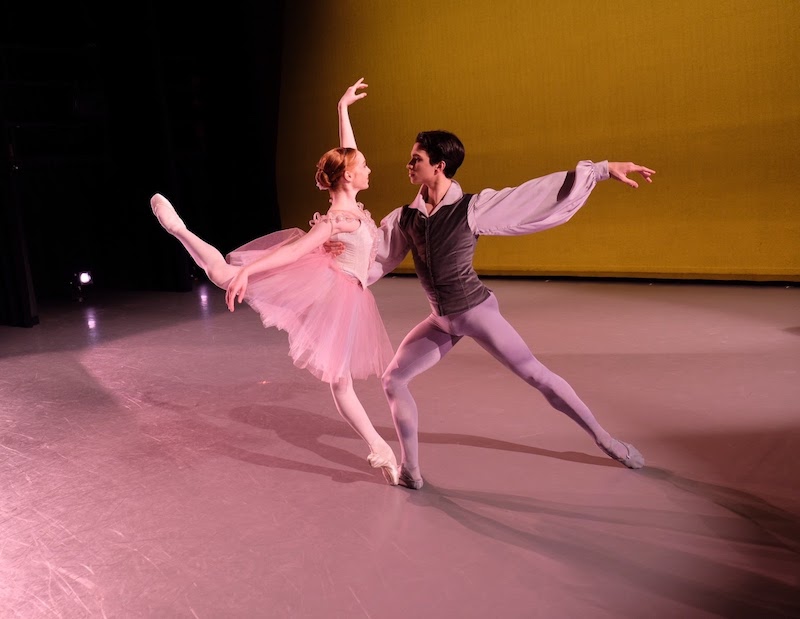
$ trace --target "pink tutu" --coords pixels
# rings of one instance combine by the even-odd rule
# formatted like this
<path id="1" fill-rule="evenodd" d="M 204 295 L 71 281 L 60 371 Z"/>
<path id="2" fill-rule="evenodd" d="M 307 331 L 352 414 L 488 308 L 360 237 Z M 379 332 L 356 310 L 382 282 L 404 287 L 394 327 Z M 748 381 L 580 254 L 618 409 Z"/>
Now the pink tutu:
<path id="1" fill-rule="evenodd" d="M 297 367 L 306 369 L 322 381 L 330 383 L 350 374 L 353 378 L 362 379 L 374 374 L 380 376 L 393 356 L 393 350 L 372 293 L 361 286 L 357 279 L 341 270 L 333 256 L 320 248 L 309 253 L 289 265 L 252 275 L 249 279 L 245 300 L 259 314 L 265 327 L 274 327 L 288 332 L 289 354 Z M 227 261 L 234 266 L 244 266 L 272 251 L 305 235 L 304 231 L 294 227 L 258 238 L 228 254 Z"/>

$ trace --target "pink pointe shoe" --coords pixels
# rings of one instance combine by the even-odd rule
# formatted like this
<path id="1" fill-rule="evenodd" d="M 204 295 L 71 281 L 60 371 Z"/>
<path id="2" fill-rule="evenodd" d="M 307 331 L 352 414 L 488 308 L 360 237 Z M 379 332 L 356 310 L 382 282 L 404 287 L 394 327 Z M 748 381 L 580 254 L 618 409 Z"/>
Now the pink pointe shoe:
<path id="1" fill-rule="evenodd" d="M 182 219 L 178 216 L 173 206 L 163 195 L 156 193 L 150 200 L 151 207 L 154 214 L 162 227 L 167 231 L 172 234 L 186 228 L 186 226 Z"/>
<path id="2" fill-rule="evenodd" d="M 399 481 L 399 472 L 394 457 L 390 458 L 386 456 L 382 456 L 376 453 L 370 453 L 367 458 L 368 462 L 372 468 L 380 468 L 385 479 L 390 485 L 398 485 Z"/>
<path id="3" fill-rule="evenodd" d="M 639 469 L 643 467 L 645 463 L 643 455 L 632 445 L 616 439 L 612 439 L 612 441 L 619 443 L 625 448 L 625 455 L 617 455 L 609 449 L 598 443 L 599 448 L 613 459 L 619 462 L 628 468 L 633 469 Z"/>

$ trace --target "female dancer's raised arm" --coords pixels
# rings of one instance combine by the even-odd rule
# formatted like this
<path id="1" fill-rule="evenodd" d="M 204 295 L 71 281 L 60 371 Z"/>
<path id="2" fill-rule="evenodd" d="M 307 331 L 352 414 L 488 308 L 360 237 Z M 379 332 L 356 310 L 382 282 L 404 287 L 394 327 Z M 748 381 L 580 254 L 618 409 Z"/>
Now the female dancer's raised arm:
<path id="1" fill-rule="evenodd" d="M 357 149 L 356 141 L 349 116 L 348 108 L 354 102 L 367 96 L 367 92 L 357 92 L 363 88 L 368 88 L 367 84 L 363 83 L 364 78 L 360 78 L 357 82 L 348 88 L 338 103 L 339 131 L 340 147 Z"/>

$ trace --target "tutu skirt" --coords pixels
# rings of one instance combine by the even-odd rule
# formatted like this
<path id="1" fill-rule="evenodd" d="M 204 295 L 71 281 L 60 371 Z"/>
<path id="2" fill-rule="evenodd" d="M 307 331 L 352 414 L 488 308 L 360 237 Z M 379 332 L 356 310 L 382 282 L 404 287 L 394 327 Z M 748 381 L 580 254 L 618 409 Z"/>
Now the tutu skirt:
<path id="1" fill-rule="evenodd" d="M 245 300 L 260 316 L 264 327 L 275 327 L 287 332 L 290 356 L 297 367 L 306 369 L 323 382 L 334 382 L 348 375 L 360 379 L 382 374 L 394 353 L 373 295 L 367 288 L 362 288 L 357 279 L 341 270 L 334 256 L 319 248 L 288 265 L 249 276 Z M 302 237 L 306 232 L 293 227 L 258 238 L 228 254 L 227 261 L 234 266 L 244 266 L 279 248 Z"/>

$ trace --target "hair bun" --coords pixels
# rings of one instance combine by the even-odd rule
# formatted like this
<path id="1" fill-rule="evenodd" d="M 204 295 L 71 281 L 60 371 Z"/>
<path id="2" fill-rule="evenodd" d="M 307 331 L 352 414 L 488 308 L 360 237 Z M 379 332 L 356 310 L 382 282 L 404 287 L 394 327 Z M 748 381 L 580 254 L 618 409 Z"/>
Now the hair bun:
<path id="1" fill-rule="evenodd" d="M 331 188 L 331 183 L 329 178 L 325 171 L 320 168 L 317 168 L 317 172 L 315 178 L 315 184 L 319 190 L 327 190 Z"/>
<path id="2" fill-rule="evenodd" d="M 353 162 L 358 151 L 356 149 L 339 147 L 330 150 L 323 155 L 318 162 L 316 168 L 315 180 L 317 187 L 321 190 L 336 190 L 341 186 L 345 172 Z"/>

